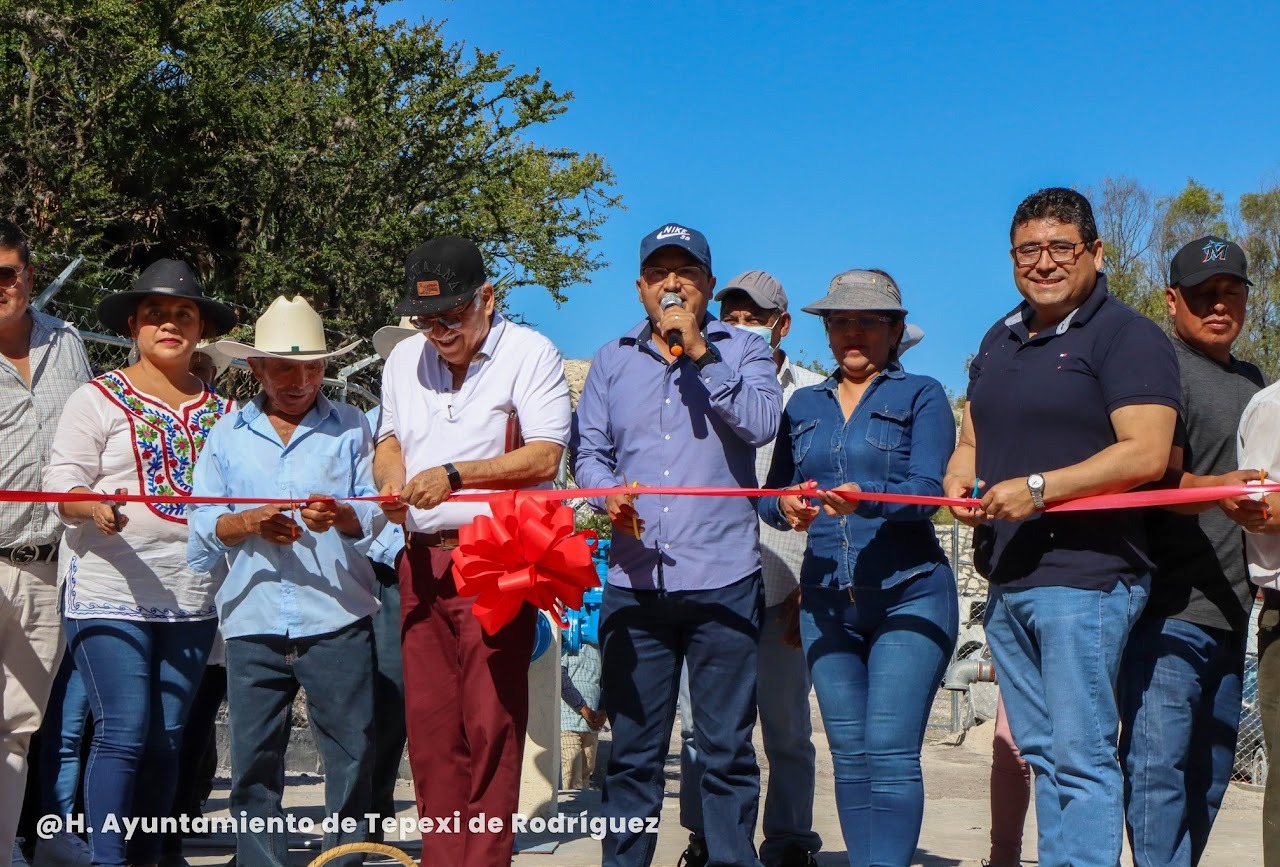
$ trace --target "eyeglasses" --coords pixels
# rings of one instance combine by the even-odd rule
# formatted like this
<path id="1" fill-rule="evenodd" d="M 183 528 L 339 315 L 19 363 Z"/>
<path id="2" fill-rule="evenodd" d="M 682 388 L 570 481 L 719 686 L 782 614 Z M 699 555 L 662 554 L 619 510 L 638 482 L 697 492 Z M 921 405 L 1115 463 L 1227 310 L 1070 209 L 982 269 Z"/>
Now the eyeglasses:
<path id="1" fill-rule="evenodd" d="M 1021 245 L 1011 250 L 1017 264 L 1024 266 L 1034 265 L 1039 262 L 1043 252 L 1047 250 L 1052 261 L 1057 264 L 1068 264 L 1075 261 L 1083 250 L 1089 246 L 1087 242 L 1080 242 L 1074 243 L 1062 241 L 1056 241 L 1044 244 L 1030 243 Z"/>
<path id="2" fill-rule="evenodd" d="M 26 266 L 17 267 L 11 266 L 0 267 L 0 288 L 8 289 L 16 285 L 20 277 L 26 270 Z"/>
<path id="3" fill-rule="evenodd" d="M 458 330 L 462 325 L 466 314 L 470 310 L 481 293 L 477 292 L 475 296 L 464 304 L 460 306 L 436 315 L 428 316 L 415 316 L 410 318 L 410 324 L 416 329 L 423 331 L 431 331 L 437 323 L 448 331 Z"/>
<path id="4" fill-rule="evenodd" d="M 854 315 L 836 314 L 824 317 L 824 324 L 828 330 L 843 330 L 853 328 L 864 331 L 868 331 L 880 326 L 889 325 L 894 318 L 883 314 L 864 314 Z"/>
<path id="5" fill-rule="evenodd" d="M 641 277 L 648 285 L 656 285 L 665 282 L 668 276 L 673 272 L 679 281 L 692 284 L 696 282 L 706 274 L 705 270 L 698 266 L 688 265 L 673 269 L 655 266 L 646 267 L 641 270 Z"/>

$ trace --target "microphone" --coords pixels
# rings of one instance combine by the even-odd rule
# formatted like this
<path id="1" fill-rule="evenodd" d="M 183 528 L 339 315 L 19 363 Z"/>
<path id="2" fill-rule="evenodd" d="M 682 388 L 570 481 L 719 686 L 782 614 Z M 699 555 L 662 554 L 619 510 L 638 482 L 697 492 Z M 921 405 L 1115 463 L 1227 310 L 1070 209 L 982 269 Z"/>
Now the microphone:
<path id="1" fill-rule="evenodd" d="M 664 337 L 668 345 L 670 353 L 674 356 L 678 357 L 682 355 L 684 351 L 681 334 L 678 329 L 671 329 Z M 660 300 L 660 308 L 663 312 L 672 307 L 684 307 L 679 295 L 668 291 Z"/>

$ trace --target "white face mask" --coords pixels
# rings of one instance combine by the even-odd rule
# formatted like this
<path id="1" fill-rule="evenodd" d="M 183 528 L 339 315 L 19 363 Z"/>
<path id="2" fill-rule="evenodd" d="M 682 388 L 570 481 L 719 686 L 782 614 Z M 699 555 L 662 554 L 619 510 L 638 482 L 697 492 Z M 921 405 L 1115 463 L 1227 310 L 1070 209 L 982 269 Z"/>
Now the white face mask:
<path id="1" fill-rule="evenodd" d="M 773 329 L 769 326 L 760 326 L 737 324 L 733 326 L 747 332 L 756 334 L 760 336 L 765 340 L 766 344 L 772 344 Z"/>

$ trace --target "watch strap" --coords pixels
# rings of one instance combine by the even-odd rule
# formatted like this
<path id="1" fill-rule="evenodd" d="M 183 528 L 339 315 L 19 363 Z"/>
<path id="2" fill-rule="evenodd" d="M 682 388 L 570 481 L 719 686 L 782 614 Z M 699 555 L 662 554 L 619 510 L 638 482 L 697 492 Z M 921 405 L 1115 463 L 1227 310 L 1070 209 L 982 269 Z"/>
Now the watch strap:
<path id="1" fill-rule="evenodd" d="M 445 470 L 451 492 L 456 492 L 462 489 L 462 480 L 459 472 L 455 466 L 451 463 L 446 463 L 441 466 Z"/>
<path id="2" fill-rule="evenodd" d="M 722 359 L 717 349 L 712 345 L 708 343 L 706 350 L 703 355 L 693 362 L 695 367 L 699 370 L 703 370 L 709 365 Z"/>
<path id="3" fill-rule="evenodd" d="M 1034 506 L 1037 511 L 1044 510 L 1046 505 L 1043 494 L 1043 486 L 1044 480 L 1043 475 L 1035 474 L 1040 475 L 1041 485 L 1040 487 L 1033 486 L 1030 481 L 1030 476 L 1028 479 L 1028 489 Z"/>

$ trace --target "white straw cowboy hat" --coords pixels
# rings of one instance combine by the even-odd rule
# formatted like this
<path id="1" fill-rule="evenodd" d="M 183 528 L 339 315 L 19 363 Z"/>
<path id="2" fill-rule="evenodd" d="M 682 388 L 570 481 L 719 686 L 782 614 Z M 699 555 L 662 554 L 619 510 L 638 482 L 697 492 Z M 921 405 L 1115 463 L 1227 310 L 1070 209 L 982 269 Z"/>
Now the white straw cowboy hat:
<path id="1" fill-rule="evenodd" d="M 254 344 L 250 346 L 237 341 L 220 340 L 211 347 L 231 358 L 245 359 L 259 357 L 269 357 L 290 360 L 307 360 L 326 359 L 344 355 L 352 351 L 361 340 L 356 341 L 330 352 L 326 345 L 323 324 L 320 316 L 301 295 L 291 299 L 281 296 L 276 298 L 258 320 L 255 326 Z"/>
<path id="2" fill-rule="evenodd" d="M 410 317 L 401 317 L 398 325 L 391 325 L 382 327 L 375 332 L 371 342 L 376 353 L 385 360 L 389 355 L 394 347 L 404 340 L 422 332 L 410 325 Z"/>

